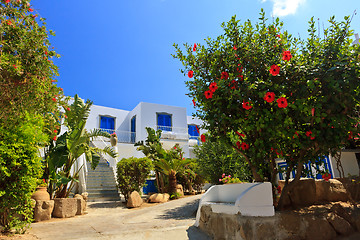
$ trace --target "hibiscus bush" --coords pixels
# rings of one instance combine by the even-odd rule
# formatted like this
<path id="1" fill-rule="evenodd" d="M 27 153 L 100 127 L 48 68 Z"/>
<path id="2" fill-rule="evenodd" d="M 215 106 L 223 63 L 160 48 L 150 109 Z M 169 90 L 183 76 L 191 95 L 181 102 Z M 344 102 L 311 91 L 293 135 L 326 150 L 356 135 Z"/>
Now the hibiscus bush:
<path id="1" fill-rule="evenodd" d="M 176 52 L 173 56 L 180 60 L 185 67 L 182 71 L 189 79 L 186 84 L 196 109 L 195 115 L 206 123 L 202 127 L 210 131 L 214 137 L 220 137 L 241 154 L 250 168 L 255 181 L 264 181 L 265 176 L 270 175 L 270 181 L 275 182 L 278 170 L 274 159 L 281 157 L 288 163 L 287 178 L 283 193 L 287 193 L 300 178 L 304 162 L 315 161 L 320 157 L 337 151 L 347 142 L 350 132 L 358 132 L 355 126 L 358 121 L 356 114 L 356 108 L 359 103 L 359 46 L 351 44 L 350 17 L 345 17 L 343 22 L 336 22 L 333 16 L 329 21 L 329 27 L 324 30 L 323 38 L 319 37 L 313 18 L 309 22 L 309 37 L 305 40 L 294 37 L 283 28 L 283 24 L 279 19 L 269 22 L 265 17 L 265 13 L 261 10 L 259 22 L 253 24 L 249 19 L 242 24 L 234 17 L 228 22 L 223 24 L 224 34 L 214 39 L 209 38 L 205 40 L 205 44 L 184 44 L 185 50 L 175 44 Z M 295 168 L 297 173 L 295 180 L 288 184 L 289 174 Z M 281 198 L 278 207 L 283 208 Z"/>
<path id="2" fill-rule="evenodd" d="M 0 143 L 1 147 L 0 160 L 0 224 L 4 226 L 4 231 L 10 231 L 14 229 L 18 231 L 23 231 L 32 218 L 30 202 L 30 198 L 36 184 L 37 178 L 42 176 L 41 161 L 39 154 L 39 148 L 45 146 L 47 142 L 55 140 L 60 126 L 60 119 L 59 105 L 63 103 L 63 90 L 55 85 L 55 78 L 58 74 L 52 59 L 59 56 L 50 45 L 49 35 L 54 35 L 52 31 L 47 30 L 45 20 L 38 15 L 28 0 L 0 0 L 0 100 Z"/>

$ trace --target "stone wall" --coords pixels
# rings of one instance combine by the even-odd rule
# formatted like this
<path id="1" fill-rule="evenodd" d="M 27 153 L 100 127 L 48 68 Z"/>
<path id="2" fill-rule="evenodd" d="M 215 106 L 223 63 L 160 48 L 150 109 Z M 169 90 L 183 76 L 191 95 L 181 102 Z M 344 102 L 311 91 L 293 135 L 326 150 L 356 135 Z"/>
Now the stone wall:
<path id="1" fill-rule="evenodd" d="M 360 205 L 356 206 L 346 203 L 338 202 L 322 205 L 318 205 L 305 208 L 295 211 L 288 211 L 276 212 L 275 216 L 271 217 L 251 217 L 236 215 L 213 213 L 209 205 L 203 205 L 201 209 L 199 228 L 217 240 L 229 239 L 244 240 L 266 240 L 270 239 L 285 240 L 285 239 L 298 240 L 304 239 L 308 240 L 317 239 L 325 240 L 335 239 L 337 235 L 346 236 L 356 231 L 360 232 Z"/>

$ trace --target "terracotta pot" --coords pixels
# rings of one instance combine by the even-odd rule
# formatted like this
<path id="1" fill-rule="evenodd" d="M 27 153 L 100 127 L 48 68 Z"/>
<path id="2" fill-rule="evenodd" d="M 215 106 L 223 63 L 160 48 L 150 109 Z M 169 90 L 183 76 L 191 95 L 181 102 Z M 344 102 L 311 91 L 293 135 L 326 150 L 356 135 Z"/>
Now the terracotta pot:
<path id="1" fill-rule="evenodd" d="M 45 201 L 50 200 L 50 195 L 47 191 L 47 187 L 37 187 L 35 192 L 33 194 L 31 198 L 35 200 L 41 200 Z"/>
<path id="2" fill-rule="evenodd" d="M 116 135 L 111 135 L 110 140 L 110 142 L 113 147 L 117 145 L 118 139 Z"/>

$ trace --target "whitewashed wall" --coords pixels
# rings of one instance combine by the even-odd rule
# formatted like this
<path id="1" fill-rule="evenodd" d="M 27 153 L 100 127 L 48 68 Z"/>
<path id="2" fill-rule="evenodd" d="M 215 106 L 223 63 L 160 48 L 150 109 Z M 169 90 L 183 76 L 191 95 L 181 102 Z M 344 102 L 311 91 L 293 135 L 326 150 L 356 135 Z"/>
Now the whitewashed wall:
<path id="1" fill-rule="evenodd" d="M 344 150 L 341 154 L 341 156 L 340 161 L 341 161 L 345 176 L 346 178 L 349 174 L 351 175 L 355 175 L 359 176 L 359 166 L 355 155 L 355 151 L 349 150 Z M 336 162 L 333 156 L 332 158 L 332 155 L 330 159 L 333 171 L 334 177 L 340 177 L 339 171 L 337 170 L 336 166 Z"/>
<path id="2" fill-rule="evenodd" d="M 91 108 L 90 114 L 86 124 L 86 129 L 90 130 L 95 128 L 99 128 L 100 126 L 100 116 L 104 116 L 111 117 L 115 118 L 115 130 L 128 131 L 130 131 L 129 126 L 129 124 L 126 125 L 122 124 L 126 121 L 125 120 L 129 113 L 129 111 L 123 110 L 107 107 L 95 105 L 92 105 Z"/>

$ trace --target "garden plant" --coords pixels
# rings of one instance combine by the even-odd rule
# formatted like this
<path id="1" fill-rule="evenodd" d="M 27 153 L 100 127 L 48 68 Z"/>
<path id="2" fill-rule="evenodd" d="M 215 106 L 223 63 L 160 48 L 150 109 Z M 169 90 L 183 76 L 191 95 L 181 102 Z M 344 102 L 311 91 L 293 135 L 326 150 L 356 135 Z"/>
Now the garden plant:
<path id="1" fill-rule="evenodd" d="M 0 115 L 0 223 L 3 227 L 2 230 L 8 232 L 12 230 L 23 232 L 32 220 L 32 210 L 30 198 L 38 180 L 42 176 L 41 159 L 38 154 L 39 148 L 45 146 L 48 141 L 56 136 L 55 131 L 59 125 L 59 105 L 63 104 L 63 90 L 55 85 L 57 73 L 57 68 L 53 62 L 53 58 L 60 57 L 50 45 L 49 36 L 55 34 L 46 28 L 45 20 L 38 15 L 27 0 L 0 0 L 0 104 L 1 108 Z"/>
<path id="2" fill-rule="evenodd" d="M 284 29 L 284 24 L 278 18 L 271 21 L 267 20 L 263 11 L 261 11 L 259 21 L 254 24 L 249 20 L 242 23 L 233 16 L 229 22 L 223 24 L 224 34 L 214 39 L 208 38 L 204 44 L 184 44 L 184 50 L 176 44 L 174 57 L 180 60 L 185 67 L 182 71 L 189 79 L 186 84 L 196 109 L 195 115 L 205 122 L 203 128 L 208 129 L 215 138 L 219 137 L 241 154 L 250 168 L 255 181 L 264 181 L 266 175 L 270 173 L 270 180 L 274 186 L 278 169 L 275 162 L 276 157 L 284 159 L 288 166 L 285 185 L 282 196 L 279 201 L 278 210 L 285 206 L 283 198 L 299 181 L 303 167 L 303 163 L 316 160 L 320 157 L 335 153 L 345 145 L 349 137 L 358 132 L 357 124 L 359 120 L 356 111 L 359 101 L 359 83 L 360 71 L 359 58 L 360 50 L 359 45 L 351 45 L 353 33 L 350 29 L 351 17 L 346 17 L 340 23 L 332 16 L 329 21 L 329 26 L 321 31 L 316 29 L 314 19 L 309 20 L 308 38 L 303 40 L 293 36 Z M 296 175 L 293 181 L 289 182 L 290 171 L 296 169 Z"/>

